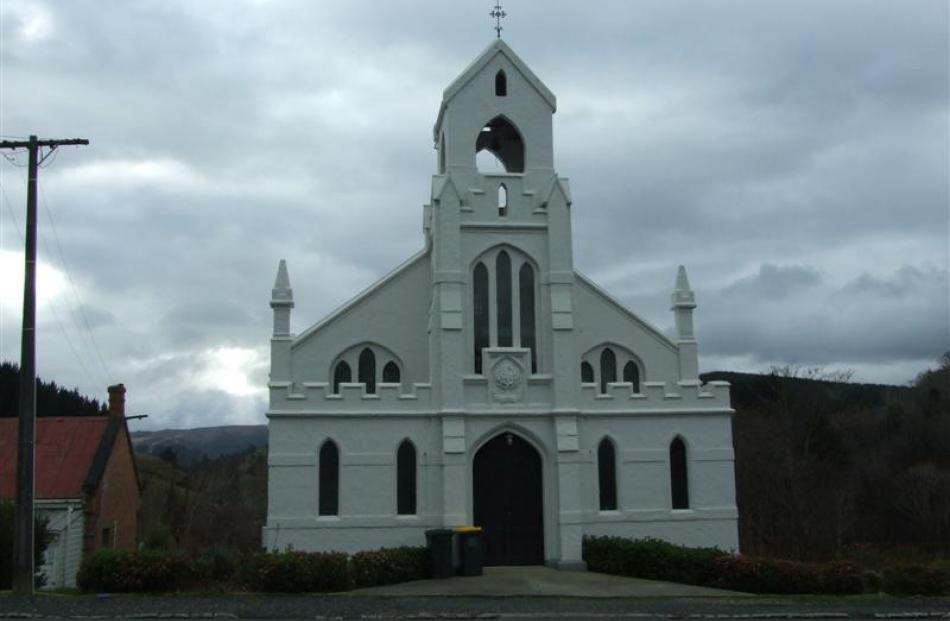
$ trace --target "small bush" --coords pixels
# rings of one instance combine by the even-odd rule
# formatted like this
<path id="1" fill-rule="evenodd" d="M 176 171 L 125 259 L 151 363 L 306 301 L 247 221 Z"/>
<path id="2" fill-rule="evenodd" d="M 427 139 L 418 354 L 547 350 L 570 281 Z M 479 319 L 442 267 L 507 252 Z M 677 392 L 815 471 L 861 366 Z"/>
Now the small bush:
<path id="1" fill-rule="evenodd" d="M 950 595 L 950 569 L 944 566 L 905 565 L 886 568 L 882 576 L 882 589 L 887 593 L 897 595 Z"/>
<path id="2" fill-rule="evenodd" d="M 353 555 L 350 559 L 350 570 L 355 588 L 392 584 L 425 578 L 430 575 L 428 549 L 424 547 L 400 547 L 394 548 L 360 552 Z"/>
<path id="3" fill-rule="evenodd" d="M 246 589 L 254 591 L 294 593 L 307 592 L 330 592 L 343 591 L 352 588 L 348 555 L 336 552 L 316 552 L 310 553 L 291 551 L 255 554 L 245 559 L 241 582 Z"/>
<path id="4" fill-rule="evenodd" d="M 136 552 L 108 549 L 103 549 L 83 560 L 77 579 L 78 587 L 85 591 L 114 592 L 162 592 L 173 591 L 196 586 L 201 578 L 193 558 L 181 553 L 173 552 L 154 552 L 150 551 Z"/>

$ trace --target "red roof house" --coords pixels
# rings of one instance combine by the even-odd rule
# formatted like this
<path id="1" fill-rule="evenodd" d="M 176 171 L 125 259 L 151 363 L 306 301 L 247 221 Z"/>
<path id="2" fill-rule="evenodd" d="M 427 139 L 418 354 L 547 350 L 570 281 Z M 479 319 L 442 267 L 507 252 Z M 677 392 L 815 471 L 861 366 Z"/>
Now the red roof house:
<path id="1" fill-rule="evenodd" d="M 134 550 L 137 545 L 140 485 L 125 415 L 125 387 L 120 384 L 109 388 L 109 411 L 107 416 L 83 417 L 41 417 L 36 419 L 35 472 L 35 496 L 37 512 L 49 518 L 54 541 L 46 555 L 47 564 L 58 563 L 55 569 L 47 570 L 47 586 L 74 586 L 79 559 L 103 547 Z M 15 500 L 19 422 L 17 418 L 0 418 L 0 499 Z"/>

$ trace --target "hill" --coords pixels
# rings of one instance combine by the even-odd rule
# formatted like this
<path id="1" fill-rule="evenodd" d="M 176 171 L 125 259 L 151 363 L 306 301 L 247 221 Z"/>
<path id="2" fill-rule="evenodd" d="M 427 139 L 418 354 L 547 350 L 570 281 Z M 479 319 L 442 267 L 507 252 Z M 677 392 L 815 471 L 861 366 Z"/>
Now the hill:
<path id="1" fill-rule="evenodd" d="M 173 454 L 177 462 L 186 465 L 203 460 L 242 453 L 250 449 L 267 448 L 267 425 L 231 425 L 229 426 L 207 427 L 188 429 L 171 429 L 156 431 L 137 431 L 130 433 L 136 453 L 168 457 Z"/>

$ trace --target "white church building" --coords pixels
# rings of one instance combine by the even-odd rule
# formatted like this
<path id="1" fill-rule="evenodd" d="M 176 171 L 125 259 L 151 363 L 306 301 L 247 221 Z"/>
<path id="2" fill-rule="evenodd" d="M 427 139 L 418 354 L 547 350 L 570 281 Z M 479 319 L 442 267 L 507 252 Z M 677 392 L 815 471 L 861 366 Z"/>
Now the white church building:
<path id="1" fill-rule="evenodd" d="M 429 205 L 424 205 L 424 247 L 400 266 L 315 325 L 295 335 L 289 327 L 293 296 L 286 264 L 281 260 L 271 299 L 274 317 L 269 388 L 269 497 L 263 544 L 270 549 L 354 551 L 403 545 L 424 545 L 426 529 L 472 525 L 484 528 L 486 564 L 548 564 L 565 568 L 582 567 L 581 546 L 584 535 L 654 537 L 694 546 L 738 547 L 729 384 L 700 381 L 692 316 L 696 304 L 684 268 L 679 267 L 671 297 L 676 336 L 669 338 L 573 268 L 570 187 L 554 168 L 552 122 L 557 99 L 502 39 L 497 39 L 445 90 L 433 133 L 438 156 Z M 495 172 L 479 172 L 475 155 L 486 149 L 504 165 Z"/>

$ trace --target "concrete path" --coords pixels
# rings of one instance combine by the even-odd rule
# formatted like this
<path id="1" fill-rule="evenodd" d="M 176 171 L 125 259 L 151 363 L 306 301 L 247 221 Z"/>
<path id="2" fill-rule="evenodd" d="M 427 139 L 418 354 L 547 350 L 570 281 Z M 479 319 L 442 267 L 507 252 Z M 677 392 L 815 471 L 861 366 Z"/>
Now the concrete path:
<path id="1" fill-rule="evenodd" d="M 356 590 L 340 595 L 345 596 L 417 597 L 448 596 L 470 597 L 475 596 L 498 597 L 520 596 L 545 597 L 627 598 L 742 597 L 748 594 L 716 589 L 609 575 L 582 571 L 560 571 L 542 566 L 526 566 L 522 567 L 487 567 L 482 576 L 423 580 L 393 585 Z"/>

